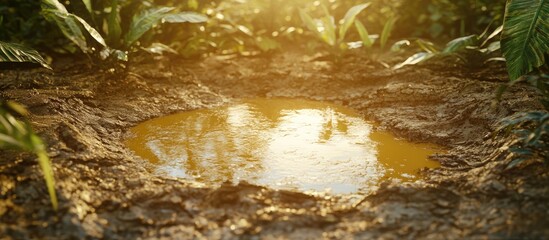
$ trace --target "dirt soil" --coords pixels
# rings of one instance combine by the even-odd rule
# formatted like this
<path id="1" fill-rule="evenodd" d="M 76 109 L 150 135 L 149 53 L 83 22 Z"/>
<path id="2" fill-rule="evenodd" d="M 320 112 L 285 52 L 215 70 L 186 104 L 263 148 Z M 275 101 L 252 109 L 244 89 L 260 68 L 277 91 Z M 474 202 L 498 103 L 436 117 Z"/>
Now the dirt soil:
<path id="1" fill-rule="evenodd" d="M 0 151 L 0 239 L 94 239 L 98 238 L 117 239 L 186 239 L 190 238 L 223 239 L 268 239 L 291 238 L 295 239 L 344 238 L 374 239 L 549 238 L 549 170 L 540 164 L 531 164 L 521 168 L 504 170 L 511 156 L 505 150 L 514 139 L 489 135 L 500 119 L 516 112 L 539 109 L 534 91 L 526 85 L 515 86 L 498 104 L 493 101 L 496 87 L 507 80 L 504 65 L 462 66 L 447 61 L 393 71 L 359 56 L 350 57 L 340 68 L 295 51 L 266 57 L 211 57 L 198 61 L 158 58 L 151 62 L 131 64 L 128 76 L 122 77 L 92 69 L 86 64 L 67 59 L 55 63 L 55 70 L 8 70 L 0 72 L 0 97 L 26 104 L 31 112 L 30 122 L 48 144 L 54 167 L 60 209 L 56 212 L 51 207 L 41 172 L 33 155 L 8 151 Z M 447 153 L 433 157 L 442 163 L 441 168 L 424 172 L 426 180 L 413 183 L 384 182 L 372 195 L 331 195 L 327 193 L 308 194 L 267 188 L 246 183 L 227 183 L 219 187 L 206 186 L 200 183 L 154 175 L 147 161 L 137 157 L 123 145 L 128 129 L 145 120 L 172 113 L 227 104 L 234 98 L 279 97 L 300 98 L 332 102 L 350 107 L 399 136 L 413 141 L 437 143 L 447 147 Z"/>

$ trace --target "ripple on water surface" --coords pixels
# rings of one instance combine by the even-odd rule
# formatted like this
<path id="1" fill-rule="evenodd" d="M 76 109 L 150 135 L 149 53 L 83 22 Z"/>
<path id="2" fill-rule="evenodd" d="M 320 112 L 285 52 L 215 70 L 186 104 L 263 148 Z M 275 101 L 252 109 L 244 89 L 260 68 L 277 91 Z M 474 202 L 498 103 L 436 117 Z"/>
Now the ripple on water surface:
<path id="1" fill-rule="evenodd" d="M 191 179 L 210 184 L 216 184 L 229 180 L 235 182 L 242 180 L 276 188 L 322 191 L 329 188 L 335 193 L 367 192 L 385 179 L 393 178 L 405 181 L 415 180 L 419 177 L 418 170 L 425 167 L 434 168 L 440 165 L 427 157 L 441 150 L 436 145 L 412 143 L 396 138 L 388 132 L 376 131 L 373 123 L 365 121 L 356 111 L 340 106 L 327 103 L 303 100 L 279 99 L 252 99 L 217 108 L 184 112 L 147 121 L 131 129 L 131 136 L 125 144 L 138 155 L 152 162 L 159 174 Z"/>

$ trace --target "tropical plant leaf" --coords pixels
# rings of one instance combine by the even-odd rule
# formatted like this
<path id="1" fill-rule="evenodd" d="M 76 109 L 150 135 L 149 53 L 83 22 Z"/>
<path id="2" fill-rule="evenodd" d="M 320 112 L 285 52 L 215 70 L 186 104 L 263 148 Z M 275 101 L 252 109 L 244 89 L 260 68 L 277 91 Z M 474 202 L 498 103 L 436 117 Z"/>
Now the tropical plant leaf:
<path id="1" fill-rule="evenodd" d="M 363 46 L 369 48 L 373 45 L 373 41 L 371 40 L 368 32 L 364 25 L 358 20 L 355 20 L 355 26 L 361 38 Z"/>
<path id="2" fill-rule="evenodd" d="M 391 17 L 386 23 L 383 28 L 382 33 L 380 37 L 380 44 L 381 48 L 384 48 L 391 34 L 394 27 L 394 25 L 397 19 L 395 17 Z"/>
<path id="3" fill-rule="evenodd" d="M 485 45 L 492 39 L 498 35 L 503 31 L 503 25 L 501 25 L 488 36 L 481 45 L 481 47 Z M 480 38 L 484 37 L 481 35 L 482 36 L 478 38 Z"/>
<path id="4" fill-rule="evenodd" d="M 173 13 L 167 14 L 163 17 L 164 22 L 175 23 L 183 23 L 187 22 L 192 23 L 203 23 L 208 21 L 208 17 L 202 14 L 194 12 L 181 12 L 177 13 Z"/>
<path id="5" fill-rule="evenodd" d="M 0 62 L 27 62 L 36 63 L 46 68 L 51 69 L 47 62 L 43 59 L 37 51 L 24 46 L 19 44 L 2 42 L 0 40 Z"/>
<path id="6" fill-rule="evenodd" d="M 58 209 L 58 203 L 55 191 L 55 183 L 51 163 L 42 140 L 33 132 L 29 124 L 15 119 L 11 112 L 24 113 L 28 112 L 20 105 L 12 102 L 8 102 L 6 103 L 0 103 L 0 147 L 5 148 L 12 148 L 23 151 L 32 152 L 38 157 L 38 161 L 43 173 L 50 198 L 51 203 L 54 209 Z"/>
<path id="7" fill-rule="evenodd" d="M 545 56 L 549 51 L 549 0 L 512 0 L 507 3 L 501 43 L 503 54 L 507 60 L 507 68 L 511 80 L 517 79 L 521 76 L 526 74 L 541 66 L 545 63 Z"/>
<path id="8" fill-rule="evenodd" d="M 120 42 L 120 38 L 122 34 L 120 14 L 118 8 L 119 7 L 118 0 L 111 0 L 111 12 L 109 13 L 107 27 L 108 25 L 108 39 L 111 46 L 115 48 L 119 46 Z"/>
<path id="9" fill-rule="evenodd" d="M 66 37 L 80 48 L 85 53 L 89 52 L 88 46 L 85 35 L 83 33 L 77 21 L 73 18 L 69 17 L 69 14 L 59 10 L 43 9 L 42 13 L 47 20 L 54 23 L 59 27 L 61 31 Z"/>
<path id="10" fill-rule="evenodd" d="M 352 7 L 347 11 L 343 19 L 343 22 L 340 27 L 339 32 L 339 41 L 343 41 L 348 30 L 352 25 L 355 20 L 357 15 L 370 5 L 372 3 L 363 3 L 365 4 L 360 4 Z"/>
<path id="11" fill-rule="evenodd" d="M 143 11 L 139 14 L 135 15 L 132 20 L 128 31 L 124 39 L 124 45 L 129 48 L 132 45 L 144 34 L 151 29 L 165 17 L 167 13 L 175 9 L 171 7 L 158 7 L 160 8 L 155 8 Z"/>
<path id="12" fill-rule="evenodd" d="M 394 66 L 393 69 L 399 69 L 407 65 L 414 65 L 427 60 L 428 59 L 429 59 L 435 55 L 434 53 L 424 52 L 419 52 L 421 53 L 417 53 L 407 59 L 403 62 Z"/>
<path id="13" fill-rule="evenodd" d="M 461 50 L 467 47 L 468 46 L 474 45 L 478 40 L 478 36 L 476 35 L 468 35 L 470 36 L 460 37 L 455 39 L 447 43 L 446 47 L 445 48 L 442 52 L 443 53 L 453 53 Z"/>

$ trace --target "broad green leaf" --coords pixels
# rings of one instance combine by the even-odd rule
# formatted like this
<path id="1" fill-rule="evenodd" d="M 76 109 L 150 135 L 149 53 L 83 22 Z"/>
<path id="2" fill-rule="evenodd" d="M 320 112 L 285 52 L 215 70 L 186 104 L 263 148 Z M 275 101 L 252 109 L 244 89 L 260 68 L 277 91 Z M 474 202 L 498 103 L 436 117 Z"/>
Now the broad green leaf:
<path id="1" fill-rule="evenodd" d="M 144 11 L 139 14 L 135 15 L 132 20 L 128 31 L 124 39 L 124 46 L 128 47 L 132 46 L 141 36 L 151 29 L 157 24 L 165 17 L 167 13 L 175 9 L 171 7 L 161 7 L 159 8 L 155 8 Z"/>
<path id="2" fill-rule="evenodd" d="M 91 26 L 83 19 L 73 14 L 69 14 L 69 17 L 74 19 L 74 20 L 79 22 L 82 26 L 93 39 L 104 47 L 106 48 L 108 47 L 104 39 L 98 31 Z"/>
<path id="3" fill-rule="evenodd" d="M 384 26 L 382 33 L 380 37 L 380 44 L 381 48 L 384 48 L 387 42 L 394 27 L 395 21 L 396 23 L 396 19 L 395 17 L 391 17 L 386 23 Z"/>
<path id="4" fill-rule="evenodd" d="M 407 65 L 414 65 L 427 60 L 435 55 L 434 53 L 424 52 L 419 52 L 421 53 L 417 53 L 407 59 L 403 62 L 394 66 L 393 69 L 399 69 Z"/>
<path id="5" fill-rule="evenodd" d="M 501 43 L 503 54 L 506 59 L 508 72 L 511 80 L 516 79 L 528 73 L 541 66 L 545 63 L 545 56 L 549 51 L 549 0 L 510 0 L 507 5 L 506 10 Z"/>
<path id="6" fill-rule="evenodd" d="M 40 55 L 36 50 L 31 49 L 19 44 L 10 43 L 2 42 L 0 40 L 0 62 L 27 62 L 36 63 L 46 68 L 51 69 L 51 68 L 48 64 Z"/>
<path id="7" fill-rule="evenodd" d="M 358 20 L 355 21 L 355 26 L 361 38 L 362 42 L 362 43 L 365 47 L 369 48 L 373 45 L 373 41 L 371 40 L 368 32 L 364 25 Z"/>
<path id="8" fill-rule="evenodd" d="M 54 23 L 59 27 L 61 31 L 66 37 L 80 48 L 83 52 L 88 53 L 89 51 L 85 35 L 83 33 L 80 27 L 80 24 L 76 21 L 74 17 L 70 17 L 70 13 L 64 13 L 63 11 L 48 9 L 43 9 L 42 13 L 47 20 Z"/>
<path id="9" fill-rule="evenodd" d="M 360 4 L 352 7 L 347 11 L 343 19 L 343 22 L 340 27 L 339 32 L 339 41 L 343 41 L 348 30 L 352 25 L 355 20 L 357 15 L 371 4 L 372 3 L 363 3 L 365 4 Z"/>
<path id="10" fill-rule="evenodd" d="M 463 37 L 457 38 L 447 43 L 446 47 L 445 48 L 442 52 L 443 53 L 453 53 L 461 50 L 476 43 L 478 40 L 478 36 L 476 35 L 470 35 Z"/>
<path id="11" fill-rule="evenodd" d="M 200 23 L 207 22 L 208 20 L 207 16 L 204 15 L 199 13 L 193 12 L 181 12 L 177 13 L 172 13 L 165 15 L 163 19 L 165 22 L 174 23 L 183 23 L 187 22 L 192 23 Z"/>
<path id="12" fill-rule="evenodd" d="M 64 14 L 68 14 L 69 13 L 63 4 L 56 0 L 42 0 L 41 2 L 41 6 L 42 10 L 45 10 L 58 11 Z"/>
<path id="13" fill-rule="evenodd" d="M 121 23 L 118 0 L 111 0 L 111 11 L 108 16 L 108 24 L 107 22 L 108 30 L 108 40 L 112 47 L 118 47 L 120 43 L 120 39 L 122 34 Z"/>

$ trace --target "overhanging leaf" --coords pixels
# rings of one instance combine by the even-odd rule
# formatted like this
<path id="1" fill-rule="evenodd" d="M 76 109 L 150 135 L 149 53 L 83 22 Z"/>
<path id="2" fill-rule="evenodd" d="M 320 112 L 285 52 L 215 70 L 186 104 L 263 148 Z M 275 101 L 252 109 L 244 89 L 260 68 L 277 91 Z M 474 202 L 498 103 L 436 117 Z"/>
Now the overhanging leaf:
<path id="1" fill-rule="evenodd" d="M 178 13 L 174 13 L 166 14 L 163 18 L 164 22 L 175 23 L 183 23 L 187 22 L 192 23 L 200 23 L 207 22 L 208 18 L 204 15 L 199 13 L 193 12 L 180 12 Z"/>
<path id="2" fill-rule="evenodd" d="M 444 53 L 453 53 L 461 50 L 467 47 L 468 46 L 474 45 L 477 40 L 478 42 L 478 36 L 476 35 L 468 35 L 470 36 L 460 37 L 455 39 L 447 43 L 446 48 L 441 52 Z"/>
<path id="3" fill-rule="evenodd" d="M 419 52 L 421 53 L 417 53 L 407 59 L 403 62 L 394 66 L 393 69 L 395 69 L 395 70 L 403 67 L 407 65 L 414 65 L 424 61 L 434 56 L 435 55 L 434 53 L 424 52 Z"/>
<path id="4" fill-rule="evenodd" d="M 373 41 L 371 40 L 368 32 L 364 25 L 358 20 L 355 21 L 355 26 L 361 38 L 363 45 L 368 48 L 372 46 L 373 45 Z"/>
<path id="5" fill-rule="evenodd" d="M 512 0 L 507 3 L 501 43 L 503 54 L 507 60 L 507 68 L 511 81 L 530 72 L 536 68 L 542 66 L 545 62 L 545 56 L 549 51 L 549 0 Z"/>
<path id="6" fill-rule="evenodd" d="M 394 25 L 397 19 L 395 17 L 391 17 L 386 23 L 383 28 L 382 33 L 380 37 L 380 44 L 381 48 L 384 48 L 387 42 L 394 27 Z"/>
<path id="7" fill-rule="evenodd" d="M 159 8 L 155 8 L 144 11 L 134 16 L 131 23 L 128 31 L 124 39 L 125 46 L 129 47 L 135 43 L 140 37 L 152 28 L 164 18 L 168 12 L 172 11 L 175 8 L 169 7 L 161 7 Z"/>
<path id="8" fill-rule="evenodd" d="M 339 30 L 339 41 L 343 41 L 348 30 L 352 25 L 357 15 L 371 4 L 372 3 L 363 3 L 365 4 L 360 4 L 352 7 L 347 11 L 343 19 L 343 22 Z"/>
<path id="9" fill-rule="evenodd" d="M 0 40 L 0 62 L 27 62 L 36 63 L 46 68 L 51 69 L 47 62 L 43 59 L 37 51 L 24 46 L 19 44 L 10 43 L 2 42 Z"/>

